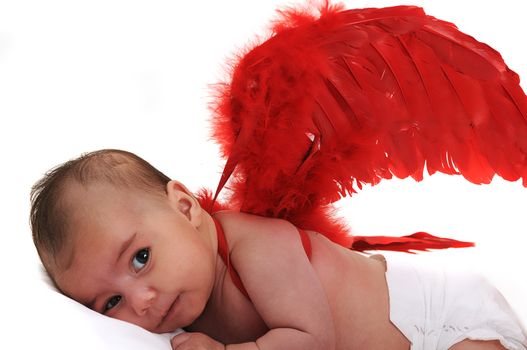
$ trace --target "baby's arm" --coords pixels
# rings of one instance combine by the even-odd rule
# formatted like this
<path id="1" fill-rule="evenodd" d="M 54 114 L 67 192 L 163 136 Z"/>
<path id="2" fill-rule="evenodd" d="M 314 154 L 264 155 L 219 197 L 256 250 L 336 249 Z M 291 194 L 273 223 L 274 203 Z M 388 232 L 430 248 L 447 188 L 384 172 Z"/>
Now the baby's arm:
<path id="1" fill-rule="evenodd" d="M 329 304 L 323 287 L 304 250 L 296 227 L 285 221 L 244 216 L 243 220 L 254 220 L 255 229 L 243 235 L 232 247 L 231 258 L 255 307 L 268 327 L 270 331 L 253 343 L 227 345 L 227 350 L 260 349 L 297 349 L 301 350 L 316 349 L 335 349 L 335 331 Z"/>

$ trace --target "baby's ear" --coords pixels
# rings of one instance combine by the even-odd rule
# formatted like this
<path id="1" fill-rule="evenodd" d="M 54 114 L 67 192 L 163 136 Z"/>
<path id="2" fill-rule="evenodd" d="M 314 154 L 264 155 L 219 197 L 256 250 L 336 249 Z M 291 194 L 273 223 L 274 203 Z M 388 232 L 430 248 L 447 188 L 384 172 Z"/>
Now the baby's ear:
<path id="1" fill-rule="evenodd" d="M 187 188 L 181 183 L 175 180 L 172 180 L 167 183 L 167 193 L 168 199 L 172 207 L 187 217 L 187 218 L 194 227 L 200 226 L 202 221 L 202 209 L 197 200 Z"/>

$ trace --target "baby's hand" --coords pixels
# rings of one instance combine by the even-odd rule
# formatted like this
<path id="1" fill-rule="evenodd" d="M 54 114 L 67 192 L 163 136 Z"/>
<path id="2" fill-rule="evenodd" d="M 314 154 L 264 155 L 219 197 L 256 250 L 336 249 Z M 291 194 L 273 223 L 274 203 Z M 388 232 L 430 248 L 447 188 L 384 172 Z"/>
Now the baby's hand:
<path id="1" fill-rule="evenodd" d="M 216 341 L 213 339 L 202 333 L 194 332 L 196 333 L 187 333 L 189 332 L 179 334 L 173 337 L 171 341 L 172 348 L 175 350 L 225 350 L 225 345 Z"/>

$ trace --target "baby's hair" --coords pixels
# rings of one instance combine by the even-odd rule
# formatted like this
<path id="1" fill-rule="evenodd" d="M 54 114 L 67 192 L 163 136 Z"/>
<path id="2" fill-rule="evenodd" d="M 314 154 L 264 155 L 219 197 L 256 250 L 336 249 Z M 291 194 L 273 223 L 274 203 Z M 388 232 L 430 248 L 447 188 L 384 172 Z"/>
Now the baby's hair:
<path id="1" fill-rule="evenodd" d="M 170 179 L 165 175 L 143 159 L 132 153 L 120 150 L 105 149 L 84 154 L 52 169 L 34 185 L 31 191 L 31 200 L 30 221 L 34 243 L 41 259 L 48 272 L 57 264 L 57 257 L 64 247 L 67 237 L 68 214 L 72 208 L 67 208 L 63 200 L 64 194 L 68 187 L 74 184 L 85 186 L 96 183 L 107 183 L 117 187 L 143 190 L 156 195 L 166 194 L 166 186 Z"/>

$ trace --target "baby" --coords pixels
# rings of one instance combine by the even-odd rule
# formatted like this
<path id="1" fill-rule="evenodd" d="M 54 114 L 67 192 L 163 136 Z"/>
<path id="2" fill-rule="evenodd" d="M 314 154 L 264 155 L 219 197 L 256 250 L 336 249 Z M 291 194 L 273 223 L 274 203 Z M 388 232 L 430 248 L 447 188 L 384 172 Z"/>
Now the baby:
<path id="1" fill-rule="evenodd" d="M 121 150 L 101 150 L 84 155 L 52 170 L 33 187 L 31 221 L 34 241 L 43 264 L 59 290 L 97 312 L 138 325 L 152 332 L 162 333 L 184 328 L 187 332 L 175 336 L 171 341 L 173 349 L 300 349 L 348 350 L 467 349 L 527 349 L 525 333 L 507 304 L 496 290 L 477 277 L 446 274 L 442 271 L 426 272 L 414 267 L 400 266 L 377 255 L 370 258 L 335 244 L 316 232 L 304 231 L 283 220 L 254 216 L 238 212 L 217 212 L 210 215 L 181 183 L 169 178 L 136 155 Z"/>

